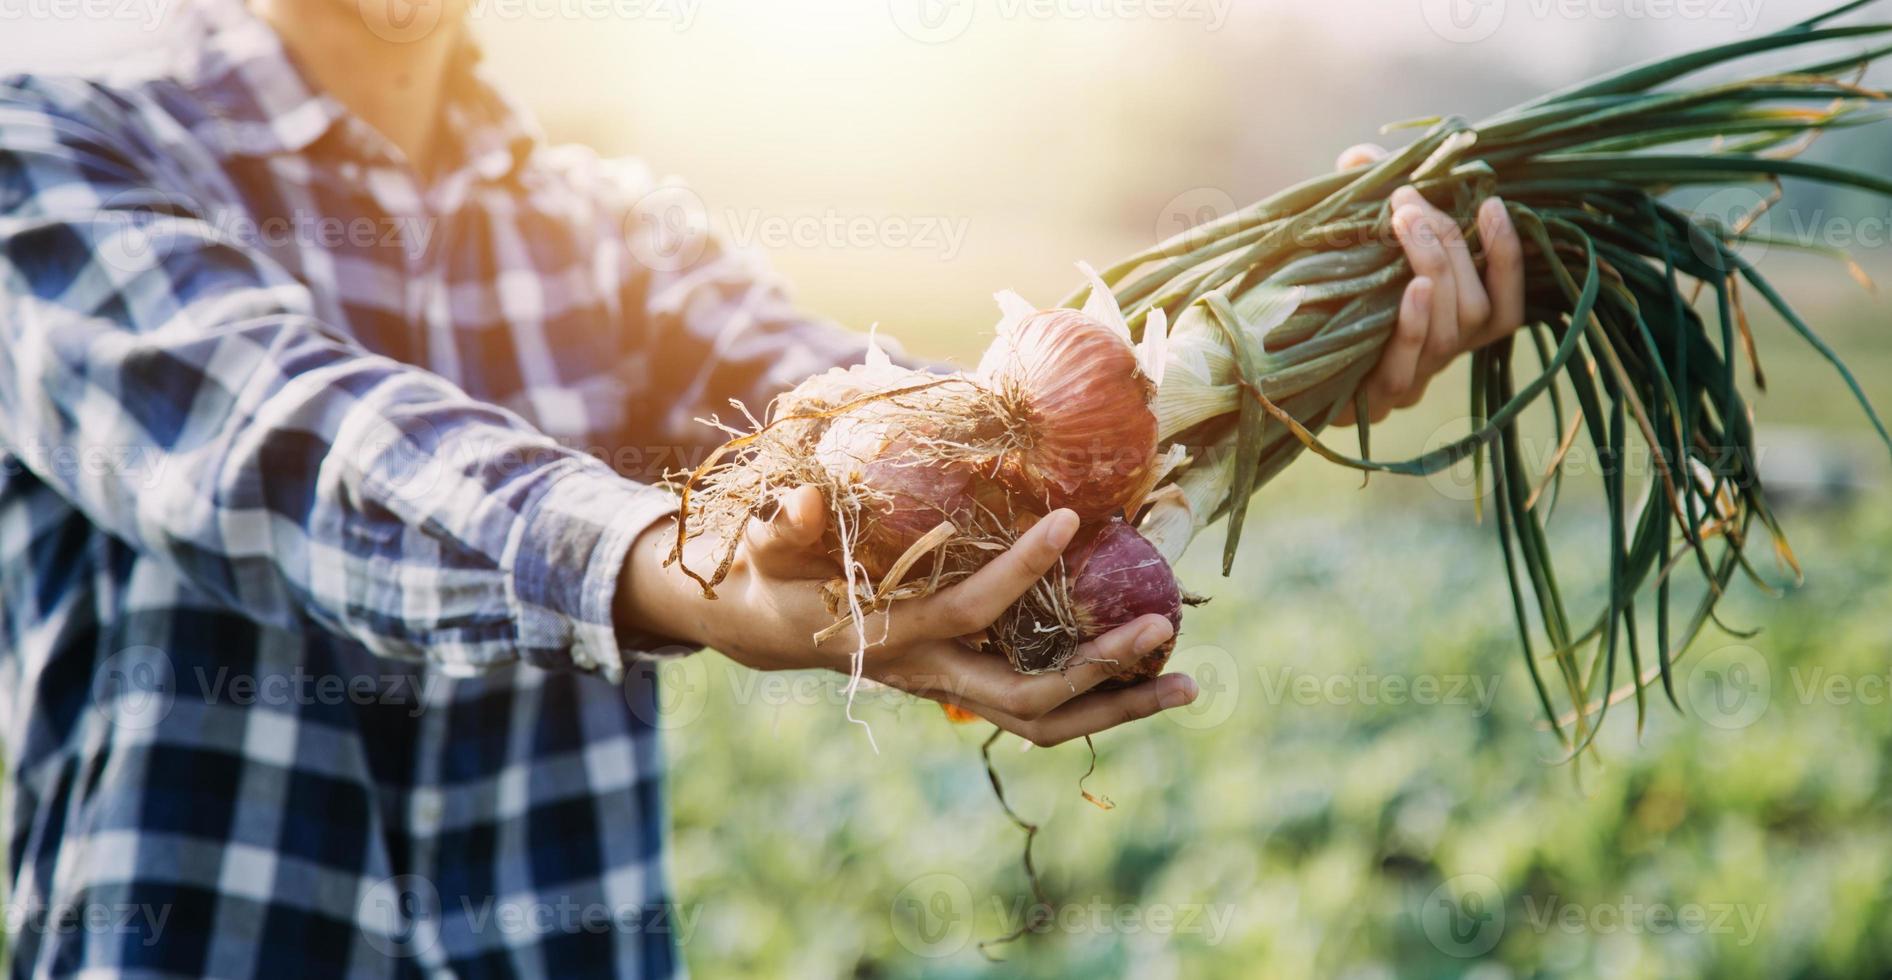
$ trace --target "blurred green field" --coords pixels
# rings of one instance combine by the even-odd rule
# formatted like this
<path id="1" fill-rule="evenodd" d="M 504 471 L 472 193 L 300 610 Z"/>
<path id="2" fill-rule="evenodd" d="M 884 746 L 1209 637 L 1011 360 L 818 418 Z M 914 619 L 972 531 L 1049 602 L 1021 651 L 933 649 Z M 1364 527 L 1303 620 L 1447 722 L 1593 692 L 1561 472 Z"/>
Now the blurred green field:
<path id="1" fill-rule="evenodd" d="M 1475 524 L 1463 482 L 1373 479 L 1307 460 L 1258 496 L 1234 576 L 1219 578 L 1214 529 L 1184 564 L 1185 583 L 1215 599 L 1189 616 L 1173 668 L 1193 672 L 1206 692 L 1195 707 L 1098 738 L 1099 768 L 1087 786 L 1117 802 L 1107 813 L 1083 801 L 1076 787 L 1089 759 L 1083 744 L 1026 752 L 1006 737 L 995 755 L 1018 810 L 1043 825 L 1037 858 L 1053 897 L 1070 904 L 1047 930 L 998 951 L 1007 974 L 1165 977 L 1862 976 L 1892 972 L 1892 768 L 1892 627 L 1892 521 L 1884 488 L 1781 507 L 1808 579 L 1779 599 L 1738 580 L 1722 620 L 1761 633 L 1744 640 L 1710 627 L 1676 669 L 1679 711 L 1654 696 L 1639 740 L 1633 706 L 1619 705 L 1582 766 L 1560 765 L 1520 660 L 1492 526 Z M 853 706 L 879 743 L 846 721 L 839 677 L 752 674 L 710 654 L 664 667 L 678 898 L 697 915 L 682 948 L 699 976 L 973 976 L 992 970 L 976 945 L 1023 922 L 1028 892 L 1018 861 L 1021 835 L 998 810 L 977 755 L 985 726 L 951 726 L 932 705 L 868 691 Z M 1884 477 L 1884 456 L 1821 365 L 1784 333 L 1762 325 L 1762 351 L 1775 394 L 1756 403 L 1760 419 L 1822 430 L 1824 444 L 1858 451 L 1868 481 Z M 1800 289 L 1883 403 L 1892 380 L 1883 306 L 1824 273 Z M 1553 525 L 1582 593 L 1583 557 L 1606 533 L 1592 491 L 1579 479 Z M 1460 385 L 1450 378 L 1428 406 L 1401 419 L 1375 447 L 1415 446 L 1449 428 Z"/>

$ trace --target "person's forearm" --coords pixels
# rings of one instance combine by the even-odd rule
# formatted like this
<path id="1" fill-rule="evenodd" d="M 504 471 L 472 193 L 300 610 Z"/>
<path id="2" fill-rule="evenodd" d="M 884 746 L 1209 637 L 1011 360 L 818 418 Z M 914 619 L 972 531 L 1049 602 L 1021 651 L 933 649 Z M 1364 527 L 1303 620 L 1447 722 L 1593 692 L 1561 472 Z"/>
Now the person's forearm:
<path id="1" fill-rule="evenodd" d="M 712 648 L 750 666 L 768 669 L 807 667 L 847 668 L 854 650 L 845 642 L 816 643 L 814 634 L 833 620 L 821 595 L 823 583 L 839 573 L 820 545 L 826 510 L 820 493 L 810 486 L 785 495 L 770 522 L 754 522 L 730 533 L 741 535 L 733 555 L 729 539 L 708 533 L 690 537 L 683 560 L 694 573 L 717 578 L 713 598 L 696 579 L 670 561 L 675 545 L 675 515 L 650 523 L 631 544 L 620 572 L 613 609 L 619 635 L 659 635 L 672 642 Z M 710 574 L 727 559 L 719 577 Z"/>
<path id="2" fill-rule="evenodd" d="M 708 644 L 710 636 L 704 602 L 698 587 L 677 568 L 663 567 L 674 546 L 675 519 L 664 519 L 651 524 L 632 543 L 619 578 L 614 610 L 617 631 L 621 634 L 651 633 L 671 637 L 687 643 Z"/>

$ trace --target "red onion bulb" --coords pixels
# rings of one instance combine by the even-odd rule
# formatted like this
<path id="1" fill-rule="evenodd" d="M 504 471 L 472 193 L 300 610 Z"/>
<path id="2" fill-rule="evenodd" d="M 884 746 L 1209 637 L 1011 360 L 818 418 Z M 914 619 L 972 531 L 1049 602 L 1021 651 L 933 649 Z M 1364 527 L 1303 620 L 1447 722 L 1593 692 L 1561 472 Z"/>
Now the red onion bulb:
<path id="1" fill-rule="evenodd" d="M 1084 528 L 1064 553 L 1061 608 L 1050 608 L 1028 596 L 1015 605 L 994 629 L 997 644 L 1020 670 L 1031 672 L 1063 668 L 1080 645 L 1148 614 L 1161 614 L 1180 629 L 1183 595 L 1170 566 L 1151 543 L 1121 519 L 1114 519 Z M 1113 670 L 1108 686 L 1121 686 L 1153 678 L 1160 673 L 1174 647 L 1174 638 L 1160 647 Z"/>
<path id="2" fill-rule="evenodd" d="M 984 513 L 1005 512 L 1004 492 L 981 472 L 990 466 L 973 460 L 940 458 L 915 441 L 928 435 L 916 430 L 916 420 L 885 403 L 870 403 L 834 420 L 818 441 L 814 452 L 822 467 L 860 503 L 854 527 L 843 529 L 830 520 L 830 551 L 838 561 L 843 558 L 837 533 L 846 529 L 852 542 L 851 556 L 876 581 L 886 574 L 906 551 L 943 521 L 950 521 L 962 531 L 972 527 Z"/>
<path id="3" fill-rule="evenodd" d="M 1169 564 L 1143 536 L 1122 520 L 1111 520 L 1066 551 L 1070 595 L 1080 642 L 1088 641 L 1151 613 L 1165 616 L 1175 630 L 1181 627 L 1182 592 Z M 1174 636 L 1165 644 L 1113 672 L 1113 680 L 1130 684 L 1159 675 L 1175 644 Z"/>
<path id="4" fill-rule="evenodd" d="M 1076 310 L 1056 309 L 1033 312 L 1002 324 L 1000 335 L 984 355 L 978 370 L 979 379 L 1011 402 L 1018 422 L 1018 446 L 1007 453 L 999 476 L 1014 490 L 1048 509 L 1069 507 L 1087 524 L 1121 512 L 1147 489 L 1147 478 L 1157 450 L 1157 421 L 1151 407 L 1156 385 L 1144 373 L 1126 332 Z"/>

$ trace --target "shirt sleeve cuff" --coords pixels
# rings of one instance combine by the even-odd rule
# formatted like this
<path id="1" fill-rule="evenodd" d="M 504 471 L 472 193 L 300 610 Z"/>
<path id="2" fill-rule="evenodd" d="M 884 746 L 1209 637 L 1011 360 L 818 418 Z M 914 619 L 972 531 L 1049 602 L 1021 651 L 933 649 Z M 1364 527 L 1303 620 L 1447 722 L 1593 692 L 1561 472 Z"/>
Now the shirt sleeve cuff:
<path id="1" fill-rule="evenodd" d="M 675 514 L 676 498 L 668 492 L 631 482 L 586 458 L 558 464 L 543 476 L 543 486 L 524 508 L 508 552 L 510 594 L 521 657 L 542 668 L 593 671 L 618 683 L 627 664 L 638 659 L 691 653 L 696 649 L 673 638 L 640 631 L 621 635 L 615 627 L 614 606 L 624 562 L 635 539 L 655 523 Z"/>

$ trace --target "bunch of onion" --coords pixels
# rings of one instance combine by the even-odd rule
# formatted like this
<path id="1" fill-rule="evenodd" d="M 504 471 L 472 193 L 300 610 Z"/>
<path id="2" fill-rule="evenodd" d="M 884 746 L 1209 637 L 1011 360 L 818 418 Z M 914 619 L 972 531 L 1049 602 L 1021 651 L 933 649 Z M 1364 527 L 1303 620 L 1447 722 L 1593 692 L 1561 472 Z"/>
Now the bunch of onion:
<path id="1" fill-rule="evenodd" d="M 1738 350 L 1752 362 L 1755 347 L 1741 301 L 1744 281 L 1830 361 L 1885 439 L 1886 434 L 1848 370 L 1738 249 L 1759 237 L 1751 218 L 1727 225 L 1664 200 L 1673 188 L 1759 183 L 1765 189 L 1788 177 L 1892 195 L 1888 178 L 1793 158 L 1822 131 L 1883 120 L 1885 95 L 1849 80 L 1892 46 L 1825 58 L 1785 71 L 1691 89 L 1669 87 L 1679 78 L 1751 55 L 1888 35 L 1892 25 L 1828 26 L 1861 0 L 1773 33 L 1640 66 L 1534 100 L 1474 126 L 1451 116 L 1401 125 L 1427 128 L 1414 142 L 1376 163 L 1313 179 L 1119 262 L 1100 273 L 1136 335 L 1168 330 L 1155 407 L 1159 448 L 1189 455 L 1149 496 L 1138 527 L 1172 561 L 1210 521 L 1227 516 L 1223 571 L 1234 561 L 1249 496 L 1305 449 L 1360 469 L 1427 475 L 1471 458 L 1482 490 L 1488 476 L 1522 647 L 1543 711 L 1573 753 L 1588 744 L 1609 705 L 1634 696 L 1640 725 L 1645 689 L 1659 680 L 1673 702 L 1670 667 L 1707 620 L 1744 556 L 1755 520 L 1768 531 L 1785 566 L 1799 574 L 1758 478 L 1750 410 L 1735 382 Z M 1475 212 L 1488 197 L 1502 196 L 1526 246 L 1526 327 L 1517 337 L 1478 350 L 1471 361 L 1470 432 L 1447 446 L 1400 463 L 1370 460 L 1366 412 L 1356 411 L 1361 458 L 1347 457 L 1316 440 L 1321 429 L 1354 401 L 1393 324 L 1410 269 L 1390 236 L 1389 194 L 1407 183 L 1456 219 L 1477 254 Z M 1566 605 L 1544 531 L 1573 445 L 1580 434 L 1596 449 L 1609 518 L 1607 599 L 1593 617 L 1575 618 Z M 1527 407 L 1544 405 L 1562 438 L 1544 470 L 1526 470 L 1518 420 Z M 1672 584 L 1692 567 L 1706 584 L 1679 630 L 1672 628 Z M 1634 487 L 1620 465 L 1639 442 L 1655 474 Z M 1563 692 L 1557 699 L 1541 673 L 1534 635 L 1541 630 Z M 1635 614 L 1654 593 L 1653 638 L 1639 635 Z M 1087 285 L 1066 302 L 1088 302 L 1099 287 Z M 1629 675 L 1618 685 L 1618 662 L 1626 650 Z"/>
<path id="2" fill-rule="evenodd" d="M 1184 455 L 1181 446 L 1159 454 L 1156 399 L 1167 361 L 1163 312 L 1146 313 L 1137 344 L 1111 293 L 1092 272 L 1092 293 L 1082 309 L 1039 310 L 1009 291 L 998 296 L 1003 318 L 976 371 L 941 376 L 896 365 L 871 341 L 865 363 L 812 377 L 774 402 L 764 422 L 734 436 L 682 483 L 674 560 L 711 596 L 731 565 L 744 522 L 765 514 L 780 493 L 806 484 L 821 488 L 829 513 L 827 549 L 841 571 L 825 591 L 836 620 L 817 640 L 854 629 L 856 685 L 870 644 L 869 612 L 896 614 L 899 600 L 930 594 L 973 573 L 1052 509 L 1069 508 L 1081 524 L 1058 565 L 980 637 L 1024 673 L 1062 670 L 1083 643 L 1150 613 L 1165 615 L 1178 628 L 1184 597 L 1167 560 L 1125 519 L 1140 514 L 1151 491 Z M 1030 857 L 1037 826 L 1023 820 L 1006 801 L 987 740 L 982 751 L 990 782 L 1008 816 L 1026 832 L 1023 862 L 1038 904 L 1032 922 L 1049 906 Z M 1111 669 L 1110 687 L 1146 680 L 1163 670 L 1174 636 L 1162 647 Z M 686 538 L 705 532 L 731 543 L 706 576 L 682 563 Z M 948 705 L 947 717 L 970 722 L 975 716 Z M 996 942 L 1018 938 L 1029 925 Z"/>
<path id="3" fill-rule="evenodd" d="M 738 433 L 685 483 L 677 558 L 687 536 L 713 531 L 733 544 L 707 576 L 684 566 L 710 596 L 730 566 L 740 523 L 765 512 L 781 492 L 807 483 L 822 488 L 829 510 L 828 549 L 841 572 L 826 590 L 836 621 L 818 640 L 854 628 L 860 655 L 873 640 L 865 632 L 870 613 L 950 585 L 975 571 L 1047 513 L 1065 507 L 1082 522 L 1060 565 L 981 637 L 1025 674 L 1064 669 L 1081 644 L 1145 614 L 1160 613 L 1179 626 L 1182 594 L 1167 561 L 1127 522 L 1182 451 L 1159 456 L 1154 402 L 1163 367 L 1163 314 L 1146 317 L 1142 343 L 1133 345 L 1127 323 L 1100 279 L 1085 309 L 1037 310 L 1009 291 L 998 296 L 1004 319 L 975 372 L 947 375 L 902 368 L 871 343 L 865 363 L 812 377 L 774 402 L 765 423 Z M 1169 646 L 1113 670 L 1113 684 L 1154 677 L 1167 659 Z"/>
<path id="4" fill-rule="evenodd" d="M 1799 179 L 1892 195 L 1892 179 L 1793 158 L 1820 132 L 1879 121 L 1887 96 L 1847 80 L 1892 47 L 1816 59 L 1795 69 L 1694 88 L 1669 87 L 1680 78 L 1754 55 L 1892 35 L 1892 24 L 1828 25 L 1872 0 L 1856 0 L 1778 32 L 1661 60 L 1541 97 L 1474 125 L 1454 116 L 1402 124 L 1425 132 L 1380 162 L 1309 180 L 1110 266 L 1052 311 L 1003 294 L 1000 336 L 974 373 L 948 376 L 909 372 L 882 358 L 812 379 L 776 403 L 767 422 L 735 437 L 683 484 L 681 535 L 735 530 L 786 488 L 809 482 L 825 488 L 841 577 L 830 588 L 837 632 L 853 625 L 864 651 L 866 614 L 965 577 L 1053 507 L 1072 506 L 1087 523 L 1060 571 L 1010 611 L 988 637 L 1023 672 L 1060 669 L 1083 638 L 1152 610 L 1178 620 L 1182 597 L 1168 566 L 1210 522 L 1227 517 L 1223 570 L 1232 568 L 1250 495 L 1306 449 L 1356 469 L 1424 475 L 1469 459 L 1492 487 L 1495 524 L 1527 667 L 1544 712 L 1573 755 L 1588 745 L 1610 706 L 1633 696 L 1641 724 L 1647 688 L 1659 681 L 1673 703 L 1672 664 L 1706 623 L 1745 556 L 1757 520 L 1786 564 L 1798 572 L 1756 472 L 1751 412 L 1736 382 L 1737 359 L 1755 354 L 1741 293 L 1744 281 L 1837 370 L 1889 446 L 1892 441 L 1840 359 L 1738 250 L 1758 236 L 1747 219 L 1728 226 L 1664 200 L 1670 190 Z M 1526 328 L 1476 352 L 1471 361 L 1470 431 L 1453 443 L 1404 462 L 1373 461 L 1359 387 L 1392 329 L 1411 270 L 1391 238 L 1388 196 L 1408 184 L 1455 218 L 1476 250 L 1475 211 L 1500 195 L 1526 244 Z M 1560 591 L 1546 527 L 1577 437 L 1596 450 L 1609 523 L 1607 601 L 1592 617 L 1574 618 Z M 1519 417 L 1545 405 L 1561 439 L 1547 468 L 1527 471 Z M 1316 437 L 1347 405 L 1355 406 L 1361 457 L 1346 457 Z M 1696 568 L 1706 586 L 1676 630 L 1675 580 Z M 1654 463 L 1654 476 L 1633 488 L 1621 465 L 1635 441 Z M 1653 593 L 1653 664 L 1646 664 L 1635 612 Z M 1534 638 L 1540 630 L 1563 696 L 1553 697 Z M 711 595 L 731 556 L 705 576 L 686 568 Z M 1138 677 L 1161 668 L 1162 655 L 1124 670 Z"/>
<path id="5" fill-rule="evenodd" d="M 1305 450 L 1359 469 L 1429 475 L 1468 458 L 1494 491 L 1492 508 L 1527 665 L 1542 707 L 1565 744 L 1580 751 L 1612 704 L 1633 696 L 1642 719 L 1646 688 L 1659 680 L 1673 701 L 1671 665 L 1712 615 L 1760 522 L 1786 565 L 1798 572 L 1755 470 L 1751 412 L 1736 382 L 1736 361 L 1755 350 L 1741 298 L 1744 281 L 1832 363 L 1889 445 L 1892 441 L 1843 364 L 1738 249 L 1760 237 L 1748 219 L 1726 225 L 1665 200 L 1671 190 L 1799 179 L 1892 195 L 1892 179 L 1794 158 L 1820 132 L 1883 120 L 1886 95 L 1848 80 L 1892 47 L 1821 58 L 1784 71 L 1686 89 L 1670 83 L 1747 57 L 1892 34 L 1892 24 L 1829 25 L 1872 0 L 1856 0 L 1783 30 L 1635 67 L 1533 100 L 1475 125 L 1453 116 L 1397 125 L 1425 132 L 1379 162 L 1306 181 L 1110 266 L 1052 311 L 1003 294 L 1000 336 L 975 373 L 943 377 L 906 372 L 883 359 L 811 380 L 778 404 L 769 424 L 737 437 L 690 480 L 684 507 L 686 533 L 749 519 L 782 487 L 809 481 L 827 487 L 843 576 L 833 590 L 837 627 L 966 575 L 1053 506 L 1073 506 L 1093 529 L 1121 514 L 1137 528 L 1086 534 L 1060 576 L 1011 612 L 992 638 L 1022 671 L 1061 668 L 1078 640 L 1117 619 L 1116 604 L 1083 585 L 1157 556 L 1172 562 L 1206 525 L 1225 516 L 1224 573 L 1232 567 L 1251 494 Z M 1455 218 L 1476 251 L 1475 212 L 1487 198 L 1502 196 L 1526 246 L 1526 329 L 1472 356 L 1469 432 L 1447 446 L 1401 462 L 1371 460 L 1365 411 L 1356 411 L 1361 458 L 1323 446 L 1317 434 L 1351 404 L 1391 330 L 1411 271 L 1391 236 L 1389 195 L 1408 184 Z M 1608 506 L 1607 600 L 1592 618 L 1574 618 L 1562 595 L 1545 528 L 1579 435 L 1595 449 Z M 1561 438 L 1547 468 L 1527 471 L 1519 416 L 1545 404 Z M 1127 587 L 1176 618 L 1167 565 Z M 1703 595 L 1676 630 L 1672 587 L 1690 567 L 1704 579 Z M 1635 612 L 1654 593 L 1653 664 L 1646 665 Z M 1633 488 L 1620 464 L 1638 442 L 1655 475 Z M 1539 666 L 1537 631 L 1564 692 L 1555 698 Z M 1630 677 L 1616 682 L 1626 652 Z"/>

